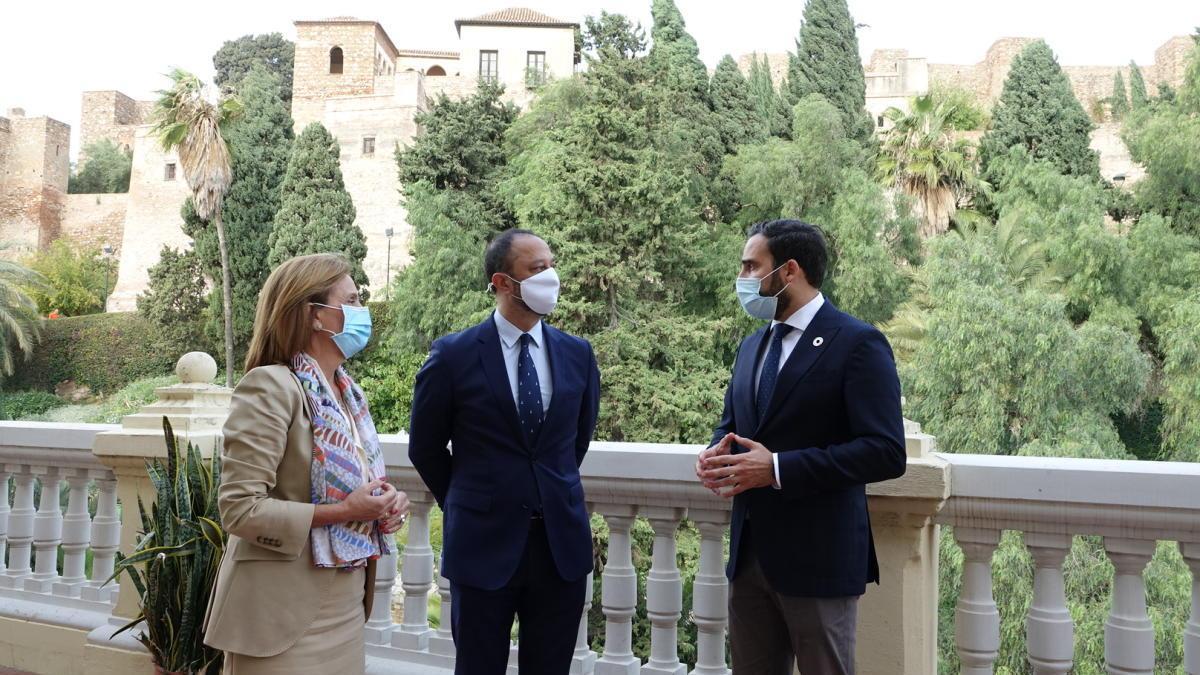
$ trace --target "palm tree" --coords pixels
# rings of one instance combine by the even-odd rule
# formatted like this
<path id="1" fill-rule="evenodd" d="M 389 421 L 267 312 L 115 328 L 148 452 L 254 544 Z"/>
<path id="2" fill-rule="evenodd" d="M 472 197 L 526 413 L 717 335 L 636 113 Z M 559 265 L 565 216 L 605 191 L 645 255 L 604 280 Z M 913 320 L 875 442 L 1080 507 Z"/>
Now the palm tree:
<path id="1" fill-rule="evenodd" d="M 11 375 L 15 370 L 18 355 L 25 359 L 29 358 L 36 343 L 40 336 L 41 320 L 36 303 L 27 291 L 31 287 L 35 287 L 44 283 L 41 276 L 35 272 L 14 262 L 0 259 L 0 379 Z"/>
<path id="2" fill-rule="evenodd" d="M 893 125 L 885 134 L 879 158 L 879 172 L 885 183 L 892 185 L 914 198 L 924 222 L 920 230 L 921 237 L 928 238 L 946 231 L 960 203 L 974 192 L 986 189 L 986 184 L 976 176 L 974 169 L 974 143 L 964 138 L 956 138 L 952 119 L 957 108 L 954 104 L 936 100 L 931 93 L 913 98 L 908 114 L 893 106 L 883 114 Z"/>
<path id="3" fill-rule="evenodd" d="M 222 203 L 232 181 L 230 154 L 219 129 L 239 115 L 242 108 L 238 99 L 226 97 L 215 103 L 206 96 L 205 86 L 197 76 L 176 68 L 169 75 L 173 84 L 169 89 L 160 91 L 153 113 L 154 131 L 165 151 L 177 150 L 184 177 L 191 191 L 196 214 L 202 219 L 212 221 L 217 232 L 221 267 L 225 346 L 225 386 L 232 386 L 234 363 L 231 275 L 228 250 L 222 218 Z"/>

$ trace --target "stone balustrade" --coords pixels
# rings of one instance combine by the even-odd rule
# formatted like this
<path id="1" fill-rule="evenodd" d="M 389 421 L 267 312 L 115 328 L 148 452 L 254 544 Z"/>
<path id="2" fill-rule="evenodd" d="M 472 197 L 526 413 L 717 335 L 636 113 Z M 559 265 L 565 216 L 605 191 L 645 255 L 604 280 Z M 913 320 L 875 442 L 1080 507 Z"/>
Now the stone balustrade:
<path id="1" fill-rule="evenodd" d="M 860 602 L 858 672 L 926 675 L 937 671 L 938 524 L 952 525 L 965 559 L 954 632 L 963 673 L 991 673 L 999 651 L 999 619 L 992 586 L 991 559 L 1004 530 L 1022 531 L 1035 563 L 1034 596 L 1027 620 L 1028 659 L 1035 673 L 1067 673 L 1073 665 L 1073 626 L 1066 606 L 1062 565 L 1074 535 L 1100 535 L 1116 571 L 1111 615 L 1106 626 L 1106 664 L 1110 673 L 1152 673 L 1155 635 L 1148 617 L 1142 573 L 1158 541 L 1176 541 L 1194 576 L 1200 562 L 1200 465 L 935 454 L 934 439 L 907 423 L 908 471 L 903 478 L 869 487 L 868 496 L 883 578 Z M 216 368 L 202 355 L 180 361 L 181 384 L 158 390 L 159 400 L 116 426 L 0 422 L 0 562 L 0 643 L 0 665 L 47 673 L 150 673 L 149 658 L 127 633 L 112 640 L 112 631 L 137 613 L 137 599 L 130 584 L 101 584 L 111 573 L 117 550 L 131 550 L 138 527 L 135 501 L 152 499 L 143 462 L 163 453 L 161 417 L 167 415 L 178 433 L 207 453 L 216 448 L 230 390 L 210 384 Z M 680 658 L 679 623 L 686 618 L 697 625 L 694 675 L 726 674 L 727 586 L 723 571 L 730 503 L 699 486 L 692 473 L 698 446 L 594 442 L 581 469 L 589 509 L 606 523 L 609 533 L 597 598 L 588 585 L 587 608 L 597 603 L 604 617 L 602 652 L 594 653 L 586 617 L 580 623 L 572 673 L 683 675 L 689 671 Z M 430 542 L 435 503 L 408 461 L 405 435 L 382 435 L 389 477 L 413 502 L 403 554 L 380 561 L 373 612 L 365 626 L 369 673 L 444 673 L 453 669 L 455 649 L 450 633 L 451 596 Z M 700 554 L 690 603 L 676 561 L 676 533 L 685 520 L 700 534 Z M 653 532 L 650 570 L 641 595 L 634 567 L 632 530 L 641 517 Z M 1200 675 L 1200 592 L 1193 583 L 1192 617 L 1184 636 L 1187 674 Z M 648 658 L 635 655 L 633 620 L 642 606 L 651 626 Z M 440 599 L 440 621 L 430 621 L 430 599 Z M 402 619 L 393 619 L 393 596 L 402 603 Z M 510 673 L 521 645 L 513 644 Z M 66 490 L 65 514 L 59 495 Z"/>
<path id="2" fill-rule="evenodd" d="M 1200 587 L 1195 583 L 1200 566 L 1200 464 L 1136 461 L 958 455 L 945 457 L 951 462 L 953 478 L 951 497 L 936 520 L 954 527 L 954 536 L 964 554 L 962 589 L 955 611 L 956 643 L 964 675 L 991 674 L 1000 648 L 1000 620 L 992 587 L 991 560 L 1004 530 L 1021 531 L 1034 561 L 1034 594 L 1026 622 L 1026 643 L 1031 670 L 1039 675 L 1056 675 L 1071 672 L 1074 655 L 1074 625 L 1066 603 L 1063 564 L 1076 535 L 1099 535 L 1115 571 L 1111 609 L 1105 628 L 1105 665 L 1109 674 L 1150 675 L 1155 672 L 1155 632 L 1148 614 L 1143 574 L 1160 541 L 1176 542 L 1192 574 L 1192 608 L 1184 639 L 1186 674 L 1200 674 Z"/>

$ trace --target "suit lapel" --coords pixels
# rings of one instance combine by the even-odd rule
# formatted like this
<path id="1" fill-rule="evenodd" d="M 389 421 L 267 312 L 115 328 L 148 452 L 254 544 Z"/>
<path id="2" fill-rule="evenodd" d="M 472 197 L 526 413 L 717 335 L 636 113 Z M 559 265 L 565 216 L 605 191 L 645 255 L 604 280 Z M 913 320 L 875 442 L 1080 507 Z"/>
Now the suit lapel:
<path id="1" fill-rule="evenodd" d="M 479 327 L 480 361 L 501 414 L 509 423 L 516 438 L 529 450 L 524 434 L 521 430 L 504 359 L 497 327 L 494 318 L 490 317 Z"/>
<path id="2" fill-rule="evenodd" d="M 762 328 L 748 339 L 745 345 L 747 352 L 739 361 L 732 385 L 736 419 L 749 421 L 745 429 L 757 429 L 759 425 L 755 400 L 754 376 L 760 359 L 767 334 L 767 328 Z"/>
<path id="3" fill-rule="evenodd" d="M 795 347 L 781 370 L 764 419 L 758 421 L 756 430 L 761 430 L 767 420 L 771 419 L 778 411 L 790 391 L 807 373 L 826 351 L 838 332 L 834 318 L 837 310 L 827 300 L 819 310 L 801 336 L 799 342 Z"/>

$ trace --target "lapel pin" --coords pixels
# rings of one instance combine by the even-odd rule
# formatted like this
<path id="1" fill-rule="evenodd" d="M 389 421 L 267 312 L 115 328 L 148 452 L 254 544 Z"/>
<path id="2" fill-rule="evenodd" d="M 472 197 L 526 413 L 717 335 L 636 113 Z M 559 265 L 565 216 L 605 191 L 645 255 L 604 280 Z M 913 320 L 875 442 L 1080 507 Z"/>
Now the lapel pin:
<path id="1" fill-rule="evenodd" d="M 814 347 L 820 347 L 823 343 L 824 342 L 823 337 L 816 337 L 813 341 L 812 343 Z"/>

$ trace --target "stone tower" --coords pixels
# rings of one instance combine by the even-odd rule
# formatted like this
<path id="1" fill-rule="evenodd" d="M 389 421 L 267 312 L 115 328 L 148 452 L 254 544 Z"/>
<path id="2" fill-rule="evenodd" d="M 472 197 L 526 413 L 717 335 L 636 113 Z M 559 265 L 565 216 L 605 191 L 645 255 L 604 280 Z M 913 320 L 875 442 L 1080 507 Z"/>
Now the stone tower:
<path id="1" fill-rule="evenodd" d="M 8 111 L 8 117 L 0 117 L 0 243 L 7 246 L 0 254 L 10 258 L 24 251 L 46 246 L 58 236 L 60 231 L 69 175 L 69 125 L 47 117 L 26 117 L 23 109 L 15 108 Z"/>
<path id="2" fill-rule="evenodd" d="M 292 112 L 297 133 L 311 122 L 322 120 L 327 98 L 393 93 L 394 74 L 398 52 L 388 35 L 377 22 L 347 17 L 336 17 L 326 20 L 294 22 L 297 33 L 295 55 Z"/>
<path id="3" fill-rule="evenodd" d="M 143 102 L 137 101 L 118 91 L 85 91 L 82 96 L 80 150 L 77 164 L 81 166 L 87 162 L 86 150 L 92 144 L 107 138 L 123 150 L 132 152 L 136 127 L 145 122 L 152 102 Z"/>

